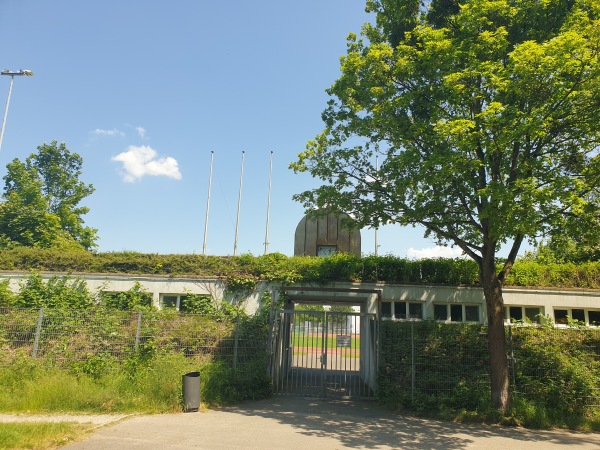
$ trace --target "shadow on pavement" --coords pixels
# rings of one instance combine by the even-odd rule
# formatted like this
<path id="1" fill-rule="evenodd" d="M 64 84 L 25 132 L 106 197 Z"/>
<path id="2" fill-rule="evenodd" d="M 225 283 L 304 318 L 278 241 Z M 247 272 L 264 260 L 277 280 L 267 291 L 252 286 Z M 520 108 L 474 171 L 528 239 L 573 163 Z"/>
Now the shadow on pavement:
<path id="1" fill-rule="evenodd" d="M 273 399 L 246 403 L 233 407 L 223 408 L 222 410 L 245 415 L 269 418 L 298 429 L 300 433 L 311 436 L 335 438 L 347 448 L 379 448 L 383 446 L 406 449 L 440 448 L 451 449 L 461 449 L 477 441 L 478 445 L 485 439 L 496 440 L 505 440 L 508 445 L 511 440 L 518 449 L 534 442 L 563 446 L 599 445 L 598 435 L 550 431 L 542 431 L 471 424 L 463 424 L 411 417 L 405 417 L 382 408 L 372 401 L 347 401 L 284 397 L 277 397 Z"/>

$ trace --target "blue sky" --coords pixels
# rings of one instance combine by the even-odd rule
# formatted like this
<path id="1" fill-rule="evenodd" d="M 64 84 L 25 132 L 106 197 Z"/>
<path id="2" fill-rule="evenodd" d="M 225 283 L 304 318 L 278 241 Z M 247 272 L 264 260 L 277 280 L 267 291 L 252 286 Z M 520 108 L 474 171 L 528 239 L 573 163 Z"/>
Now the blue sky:
<path id="1" fill-rule="evenodd" d="M 12 158 L 24 159 L 42 143 L 57 140 L 84 158 L 82 181 L 93 184 L 97 191 L 83 202 L 91 210 L 85 217 L 86 224 L 99 230 L 98 251 L 134 251 L 156 253 L 202 253 L 211 150 L 215 156 L 206 254 L 233 255 L 242 150 L 245 160 L 238 244 L 238 253 L 264 253 L 270 151 L 274 151 L 269 241 L 269 251 L 292 255 L 294 230 L 305 211 L 290 196 L 318 184 L 308 175 L 294 175 L 287 166 L 323 126 L 320 117 L 328 98 L 324 90 L 339 76 L 339 59 L 345 52 L 347 33 L 358 32 L 368 17 L 364 10 L 364 0 L 307 0 L 303 2 L 174 0 L 169 1 L 111 0 L 92 2 L 77 0 L 0 0 L 0 69 L 31 69 L 35 76 L 15 79 L 0 160 L 0 172 Z M 435 244 L 418 229 L 390 226 L 379 230 L 379 253 L 403 256 L 436 255 Z M 374 253 L 374 231 L 362 230 L 363 253 Z M 0 77 L 0 105 L 4 108 L 10 77 Z"/>

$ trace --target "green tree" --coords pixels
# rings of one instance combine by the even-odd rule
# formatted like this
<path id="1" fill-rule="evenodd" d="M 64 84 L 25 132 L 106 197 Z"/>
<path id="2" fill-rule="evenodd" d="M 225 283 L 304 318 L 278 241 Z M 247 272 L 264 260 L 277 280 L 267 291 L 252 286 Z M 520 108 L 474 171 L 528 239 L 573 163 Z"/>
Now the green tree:
<path id="1" fill-rule="evenodd" d="M 420 14 L 413 11 L 420 1 L 368 0 L 367 10 L 376 13 L 376 23 L 363 26 L 362 38 L 349 34 L 347 53 L 341 60 L 341 76 L 328 91 L 331 98 L 323 115 L 326 129 L 310 142 L 291 167 L 297 172 L 307 172 L 325 182 L 321 187 L 295 195 L 295 199 L 319 213 L 336 212 L 351 213 L 359 226 L 377 227 L 384 224 L 421 225 L 441 243 L 458 246 L 479 265 L 479 277 L 486 300 L 493 404 L 503 412 L 511 404 L 504 332 L 502 286 L 525 239 L 568 231 L 570 226 L 591 227 L 599 207 L 590 193 L 598 191 L 600 159 L 597 155 L 600 113 L 600 2 L 596 0 L 497 0 L 431 1 Z M 508 257 L 498 266 L 497 252 L 502 244 L 510 246 Z M 379 171 L 373 166 L 376 153 L 382 158 Z"/>
<path id="2" fill-rule="evenodd" d="M 54 142 L 38 146 L 38 153 L 33 153 L 23 162 L 16 159 L 7 165 L 8 173 L 4 178 L 5 182 L 4 202 L 0 207 L 0 240 L 6 247 L 14 244 L 47 248 L 59 246 L 75 248 L 79 246 L 89 250 L 95 246 L 96 230 L 85 226 L 82 216 L 90 210 L 86 207 L 78 206 L 82 200 L 94 192 L 94 187 L 79 180 L 83 161 L 80 155 L 70 152 L 63 143 Z"/>
<path id="3" fill-rule="evenodd" d="M 565 236 L 553 236 L 548 241 L 544 241 L 537 245 L 534 251 L 527 252 L 521 259 L 537 262 L 541 264 L 556 264 L 573 263 L 578 264 L 588 262 L 600 261 L 600 245 L 598 242 L 592 243 L 587 242 Z"/>
<path id="4" fill-rule="evenodd" d="M 5 194 L 5 202 L 0 205 L 0 238 L 3 247 L 10 247 L 16 245 L 45 248 L 52 246 L 61 233 L 59 218 L 55 215 L 48 213 L 45 200 L 42 193 L 40 180 L 30 174 L 21 163 L 13 163 L 8 165 L 11 175 L 19 181 L 18 189 L 13 189 Z"/>

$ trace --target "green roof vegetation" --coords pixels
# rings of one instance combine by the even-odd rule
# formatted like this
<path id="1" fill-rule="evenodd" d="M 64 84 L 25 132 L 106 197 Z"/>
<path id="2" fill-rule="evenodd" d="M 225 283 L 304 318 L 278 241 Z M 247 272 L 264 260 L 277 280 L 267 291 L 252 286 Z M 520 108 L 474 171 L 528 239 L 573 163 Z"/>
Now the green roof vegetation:
<path id="1" fill-rule="evenodd" d="M 392 256 L 367 256 L 359 258 L 344 254 L 337 254 L 327 258 L 303 257 L 290 257 L 277 253 L 260 256 L 247 255 L 236 256 L 208 256 L 193 254 L 146 254 L 134 252 L 119 252 L 95 253 L 84 251 L 67 252 L 62 250 L 19 248 L 0 252 L 0 271 L 29 271 L 77 274 L 91 273 L 170 276 L 219 277 L 230 280 L 239 277 L 283 283 L 322 282 L 377 282 L 421 284 L 478 285 L 478 271 L 476 263 L 469 259 L 436 259 L 414 260 Z M 507 286 L 600 289 L 600 262 L 581 263 L 545 264 L 535 261 L 517 260 L 506 281 Z"/>

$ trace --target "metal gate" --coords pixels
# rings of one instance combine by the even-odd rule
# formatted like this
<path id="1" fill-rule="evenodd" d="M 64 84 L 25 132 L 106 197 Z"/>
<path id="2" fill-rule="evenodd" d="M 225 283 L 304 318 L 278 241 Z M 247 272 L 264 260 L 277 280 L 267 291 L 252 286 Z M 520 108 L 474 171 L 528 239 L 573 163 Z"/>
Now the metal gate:
<path id="1" fill-rule="evenodd" d="M 374 397 L 376 390 L 378 343 L 377 323 L 375 314 L 366 314 L 342 312 L 320 312 L 289 310 L 278 310 L 273 323 L 271 374 L 275 393 L 305 396 L 352 398 L 367 398 Z"/>

